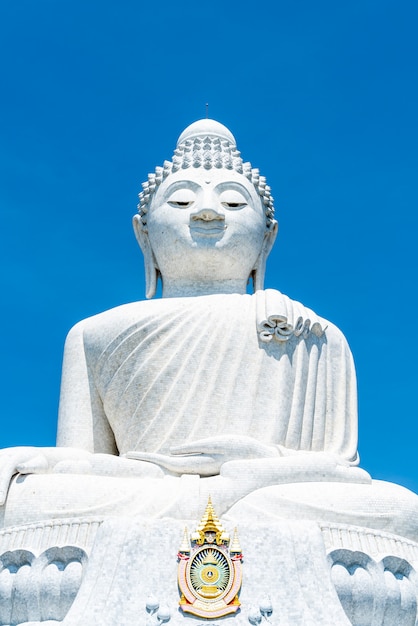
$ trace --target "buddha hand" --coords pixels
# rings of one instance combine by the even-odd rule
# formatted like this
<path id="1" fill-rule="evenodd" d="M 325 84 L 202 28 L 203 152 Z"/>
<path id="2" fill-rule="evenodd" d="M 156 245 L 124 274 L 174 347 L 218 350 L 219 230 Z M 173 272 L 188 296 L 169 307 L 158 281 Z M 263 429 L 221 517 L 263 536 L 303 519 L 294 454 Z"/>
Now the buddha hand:
<path id="1" fill-rule="evenodd" d="M 165 474 L 158 466 L 147 463 L 140 463 L 109 454 L 93 453 L 83 449 L 68 447 L 14 447 L 0 450 L 0 506 L 5 503 L 10 483 L 15 474 L 31 474 L 64 473 L 101 475 L 126 477 L 133 476 L 159 478 Z"/>
<path id="2" fill-rule="evenodd" d="M 276 457 L 281 456 L 277 446 L 267 445 L 247 436 L 225 436 L 210 437 L 170 448 L 170 455 L 134 451 L 128 452 L 125 456 L 130 459 L 134 459 L 155 464 L 175 474 L 197 474 L 201 476 L 219 475 L 221 466 L 228 461 L 237 460 Z"/>
<path id="3" fill-rule="evenodd" d="M 24 446 L 26 447 L 18 447 L 8 448 L 0 451 L 0 505 L 3 505 L 6 499 L 10 483 L 14 475 L 18 474 L 47 473 L 53 470 L 54 466 L 63 459 L 63 448 L 43 448 Z M 90 454 L 83 450 L 77 450 L 75 456 L 80 460 Z"/>

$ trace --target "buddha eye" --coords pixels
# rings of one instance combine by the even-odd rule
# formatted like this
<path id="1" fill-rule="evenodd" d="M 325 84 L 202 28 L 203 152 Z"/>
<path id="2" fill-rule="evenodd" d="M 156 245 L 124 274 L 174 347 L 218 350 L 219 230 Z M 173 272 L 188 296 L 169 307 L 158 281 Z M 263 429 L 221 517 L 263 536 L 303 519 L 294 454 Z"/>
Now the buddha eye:
<path id="1" fill-rule="evenodd" d="M 230 210 L 237 210 L 241 209 L 247 205 L 247 201 L 243 194 L 238 191 L 234 189 L 228 189 L 223 191 L 220 195 L 219 199 L 222 205 L 226 208 Z"/>
<path id="2" fill-rule="evenodd" d="M 167 202 L 170 206 L 181 209 L 190 207 L 194 204 L 195 198 L 195 193 L 189 189 L 185 188 L 183 189 L 179 189 L 175 191 L 171 194 L 167 200 Z"/>

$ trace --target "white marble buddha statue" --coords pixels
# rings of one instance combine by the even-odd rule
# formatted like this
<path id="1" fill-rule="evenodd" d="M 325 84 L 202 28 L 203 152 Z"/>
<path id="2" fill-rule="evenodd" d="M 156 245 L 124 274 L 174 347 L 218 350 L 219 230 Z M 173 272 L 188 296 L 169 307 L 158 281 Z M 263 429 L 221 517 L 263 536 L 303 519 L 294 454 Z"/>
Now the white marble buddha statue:
<path id="1" fill-rule="evenodd" d="M 210 492 L 220 515 L 275 516 L 344 521 L 395 531 L 400 525 L 409 537 L 418 537 L 416 497 L 406 490 L 387 483 L 372 482 L 368 474 L 358 468 L 356 379 L 351 353 L 340 330 L 308 309 L 274 290 L 263 291 L 266 260 L 277 235 L 271 191 L 258 171 L 242 161 L 231 132 L 214 120 L 202 120 L 190 126 L 181 134 L 172 160 L 149 176 L 140 195 L 139 213 L 134 218 L 134 229 L 145 258 L 148 300 L 121 306 L 80 322 L 69 333 L 65 349 L 59 417 L 57 448 L 14 448 L 0 452 L 0 462 L 3 496 L 3 526 L 52 517 L 95 514 L 161 516 L 196 519 Z M 162 280 L 162 298 L 153 300 L 158 279 Z M 370 497 L 386 513 L 375 516 Z M 251 280 L 255 293 L 246 293 Z"/>

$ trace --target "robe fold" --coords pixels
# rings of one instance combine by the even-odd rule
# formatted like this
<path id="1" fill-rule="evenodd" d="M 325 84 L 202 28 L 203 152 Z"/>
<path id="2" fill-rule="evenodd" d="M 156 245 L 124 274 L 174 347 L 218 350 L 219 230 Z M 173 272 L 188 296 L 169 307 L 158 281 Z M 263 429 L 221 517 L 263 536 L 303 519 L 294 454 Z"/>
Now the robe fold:
<path id="1" fill-rule="evenodd" d="M 132 450 L 168 453 L 171 446 L 207 437 L 246 435 L 266 444 L 279 445 L 291 450 L 322 451 L 334 453 L 352 463 L 357 463 L 357 406 L 355 373 L 351 354 L 344 336 L 337 328 L 302 305 L 272 289 L 251 295 L 216 295 L 165 299 L 124 305 L 83 321 L 82 340 L 92 396 L 97 396 L 90 409 L 99 403 L 114 434 L 118 451 L 122 454 Z M 272 329 L 271 340 L 262 332 Z"/>

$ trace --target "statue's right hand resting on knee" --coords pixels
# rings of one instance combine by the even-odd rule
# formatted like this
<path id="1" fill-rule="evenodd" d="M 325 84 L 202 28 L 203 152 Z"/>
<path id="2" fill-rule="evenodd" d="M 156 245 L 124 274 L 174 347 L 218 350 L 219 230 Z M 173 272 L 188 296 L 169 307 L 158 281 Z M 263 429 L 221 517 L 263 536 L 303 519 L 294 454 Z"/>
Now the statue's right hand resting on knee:
<path id="1" fill-rule="evenodd" d="M 15 475 L 58 473 L 85 474 L 124 477 L 134 476 L 156 478 L 161 477 L 165 474 L 159 467 L 148 462 L 128 459 L 109 454 L 94 454 L 82 449 L 66 447 L 16 447 L 0 450 L 0 506 L 5 503 L 10 483 Z"/>

